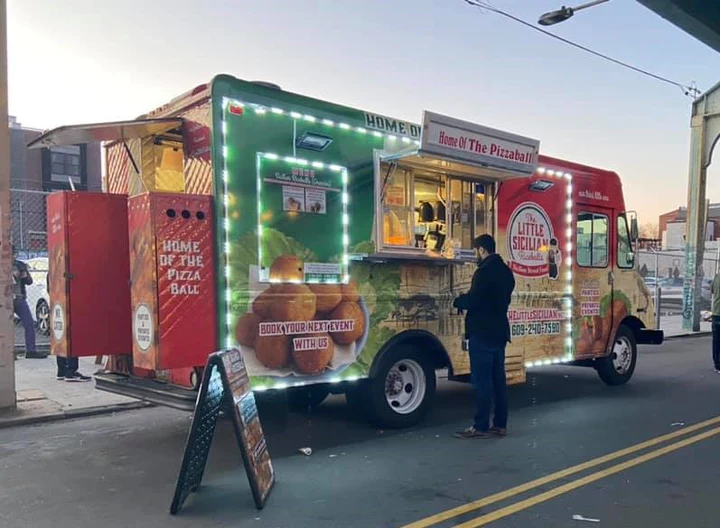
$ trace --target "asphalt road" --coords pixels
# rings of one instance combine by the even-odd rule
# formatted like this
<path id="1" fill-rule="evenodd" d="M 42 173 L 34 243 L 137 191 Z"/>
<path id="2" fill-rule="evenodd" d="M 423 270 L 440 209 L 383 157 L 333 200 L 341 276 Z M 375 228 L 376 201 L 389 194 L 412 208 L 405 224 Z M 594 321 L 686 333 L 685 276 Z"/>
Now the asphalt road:
<path id="1" fill-rule="evenodd" d="M 635 378 L 625 387 L 610 388 L 602 384 L 592 370 L 579 368 L 550 368 L 530 373 L 527 385 L 511 388 L 511 434 L 503 439 L 466 441 L 452 438 L 450 433 L 466 425 L 472 413 L 472 394 L 468 386 L 442 382 L 434 409 L 424 424 L 407 431 L 380 431 L 357 420 L 338 397 L 330 400 L 310 415 L 288 413 L 279 401 L 261 401 L 260 410 L 277 474 L 277 485 L 264 511 L 256 511 L 228 423 L 223 422 L 217 432 L 202 488 L 189 499 L 179 515 L 170 517 L 168 510 L 190 421 L 188 414 L 160 408 L 40 426 L 0 430 L 0 527 L 67 528 L 87 527 L 118 528 L 127 526 L 197 528 L 234 526 L 283 527 L 373 527 L 434 526 L 552 527 L 605 526 L 638 528 L 651 527 L 715 527 L 720 525 L 716 496 L 720 485 L 720 421 L 696 425 L 720 415 L 720 376 L 710 369 L 709 338 L 689 338 L 642 350 Z M 664 435 L 672 435 L 626 452 L 617 452 Z M 573 514 L 601 521 L 597 524 L 573 519 Z M 557 472 L 585 463 L 585 467 L 556 476 Z M 297 450 L 311 446 L 313 454 L 306 457 Z M 519 490 L 516 486 L 546 477 Z"/>

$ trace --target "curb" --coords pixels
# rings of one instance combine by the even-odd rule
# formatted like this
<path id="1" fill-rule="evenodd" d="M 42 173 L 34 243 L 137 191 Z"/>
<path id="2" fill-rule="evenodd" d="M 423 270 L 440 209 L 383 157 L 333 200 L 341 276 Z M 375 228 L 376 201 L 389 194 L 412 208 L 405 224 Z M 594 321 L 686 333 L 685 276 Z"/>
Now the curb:
<path id="1" fill-rule="evenodd" d="M 704 332 L 700 332 L 680 334 L 671 336 L 666 336 L 664 340 L 673 340 L 685 338 L 694 338 L 711 336 L 713 332 L 709 331 Z"/>
<path id="2" fill-rule="evenodd" d="M 3 420 L 0 414 L 0 429 L 49 423 L 66 420 L 96 416 L 151 407 L 156 407 L 152 403 L 141 401 L 123 403 L 60 411 L 55 413 L 32 416 L 27 416 L 7 419 Z"/>

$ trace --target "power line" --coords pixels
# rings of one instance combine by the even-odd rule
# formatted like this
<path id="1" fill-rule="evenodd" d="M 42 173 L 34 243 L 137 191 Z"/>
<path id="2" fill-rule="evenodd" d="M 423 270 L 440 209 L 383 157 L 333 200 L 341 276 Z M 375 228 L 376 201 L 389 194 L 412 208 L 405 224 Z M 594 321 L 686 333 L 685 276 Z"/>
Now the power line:
<path id="1" fill-rule="evenodd" d="M 484 9 L 503 16 L 559 41 L 603 59 L 665 83 L 672 85 L 679 88 L 683 91 L 684 95 L 696 98 L 701 92 L 697 87 L 694 82 L 689 85 L 685 85 L 616 59 L 543 29 L 514 15 L 494 7 L 484 1 L 474 0 L 462 0 L 467 4 L 480 9 Z"/>

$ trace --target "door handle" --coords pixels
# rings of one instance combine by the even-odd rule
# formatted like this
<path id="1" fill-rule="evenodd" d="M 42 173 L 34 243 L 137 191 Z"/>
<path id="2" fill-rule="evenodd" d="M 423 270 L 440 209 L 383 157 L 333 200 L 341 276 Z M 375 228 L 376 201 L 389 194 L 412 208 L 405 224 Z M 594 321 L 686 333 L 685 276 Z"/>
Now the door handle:
<path id="1" fill-rule="evenodd" d="M 608 274 L 608 284 L 612 286 L 614 283 L 614 275 L 612 271 L 611 270 Z"/>

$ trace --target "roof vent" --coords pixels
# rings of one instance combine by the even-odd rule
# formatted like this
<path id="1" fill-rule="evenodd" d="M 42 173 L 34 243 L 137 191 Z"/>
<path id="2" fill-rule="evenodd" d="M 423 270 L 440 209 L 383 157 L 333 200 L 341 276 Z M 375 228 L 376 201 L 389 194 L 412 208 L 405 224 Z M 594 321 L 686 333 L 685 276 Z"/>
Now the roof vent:
<path id="1" fill-rule="evenodd" d="M 254 84 L 268 88 L 273 89 L 280 91 L 282 91 L 281 87 L 278 85 L 270 82 L 262 81 L 250 81 Z"/>

